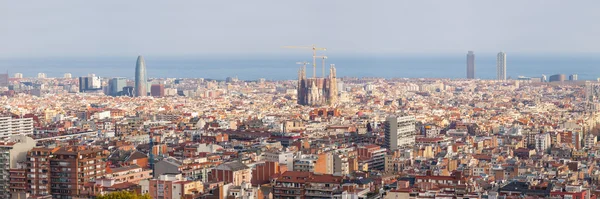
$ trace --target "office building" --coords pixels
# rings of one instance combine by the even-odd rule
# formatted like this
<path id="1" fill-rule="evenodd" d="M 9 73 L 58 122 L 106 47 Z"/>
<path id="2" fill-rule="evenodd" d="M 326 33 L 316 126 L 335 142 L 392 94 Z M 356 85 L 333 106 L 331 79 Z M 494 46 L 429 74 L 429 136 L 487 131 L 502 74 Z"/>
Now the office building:
<path id="1" fill-rule="evenodd" d="M 34 129 L 33 126 L 33 119 L 31 118 L 20 118 L 4 117 L 0 117 L 0 139 L 6 140 L 7 139 L 11 136 L 16 135 L 29 135 L 33 134 Z"/>
<path id="2" fill-rule="evenodd" d="M 127 85 L 127 79 L 122 77 L 115 77 L 117 78 L 112 78 L 109 82 L 109 95 L 113 96 L 117 96 L 124 95 L 123 92 L 123 87 L 124 89 Z"/>
<path id="3" fill-rule="evenodd" d="M 65 73 L 63 76 L 63 78 L 68 79 L 72 78 L 72 74 L 70 73 Z"/>
<path id="4" fill-rule="evenodd" d="M 37 76 L 37 78 L 44 79 L 42 78 L 46 78 L 46 74 L 44 73 L 38 73 Z"/>
<path id="5" fill-rule="evenodd" d="M 499 80 L 503 81 L 507 79 L 506 76 L 506 53 L 502 52 L 499 52 L 497 55 L 497 80 Z"/>
<path id="6" fill-rule="evenodd" d="M 23 78 L 23 74 L 21 73 L 15 73 L 14 76 L 14 78 Z"/>
<path id="7" fill-rule="evenodd" d="M 569 76 L 569 81 L 578 81 L 578 75 L 577 74 L 573 74 Z"/>
<path id="8" fill-rule="evenodd" d="M 164 97 L 165 95 L 165 89 L 164 84 L 155 84 L 151 86 L 151 96 L 156 97 Z"/>
<path id="9" fill-rule="evenodd" d="M 467 79 L 474 79 L 475 77 L 475 56 L 473 51 L 468 51 L 467 58 Z"/>
<path id="10" fill-rule="evenodd" d="M 91 74 L 86 77 L 79 77 L 79 92 L 85 92 L 102 90 L 102 86 L 100 77 L 93 75 L 95 74 Z"/>
<path id="11" fill-rule="evenodd" d="M 138 56 L 136 64 L 135 73 L 135 86 L 134 90 L 135 94 L 136 97 L 143 96 L 147 96 L 147 76 L 145 62 L 143 57 L 142 56 Z"/>
<path id="12" fill-rule="evenodd" d="M 84 185 L 94 181 L 105 176 L 106 164 L 103 159 L 107 158 L 107 154 L 103 149 L 86 146 L 70 146 L 68 147 L 62 147 L 56 151 L 50 161 L 50 171 L 52 177 L 49 184 L 51 188 L 51 194 L 53 198 L 66 198 L 89 197 L 88 193 L 83 191 Z"/>
<path id="13" fill-rule="evenodd" d="M 0 198 L 11 198 L 11 187 L 15 190 L 23 190 L 21 189 L 26 181 L 23 175 L 23 171 L 24 167 L 20 163 L 26 160 L 26 156 L 27 152 L 36 146 L 36 142 L 30 137 L 23 135 L 17 136 L 11 136 L 8 142 L 0 143 Z M 13 181 L 10 181 L 11 171 L 12 170 Z"/>
<path id="14" fill-rule="evenodd" d="M 132 86 L 127 86 L 123 88 L 122 93 L 125 96 L 134 97 L 135 95 L 135 90 L 134 92 L 135 88 Z"/>
<path id="15" fill-rule="evenodd" d="M 558 74 L 550 76 L 549 81 L 550 82 L 564 82 L 566 78 L 564 74 Z"/>
<path id="16" fill-rule="evenodd" d="M 414 116 L 404 115 L 406 116 L 392 116 L 387 118 L 385 122 L 385 147 L 393 151 L 397 149 L 402 146 L 407 146 L 411 145 L 415 143 L 416 131 L 416 120 Z"/>

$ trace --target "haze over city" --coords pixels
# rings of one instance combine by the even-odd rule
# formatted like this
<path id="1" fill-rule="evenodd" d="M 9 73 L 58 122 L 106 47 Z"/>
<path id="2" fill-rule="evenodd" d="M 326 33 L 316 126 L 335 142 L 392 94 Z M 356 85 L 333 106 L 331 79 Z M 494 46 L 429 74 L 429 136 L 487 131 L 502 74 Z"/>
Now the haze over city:
<path id="1" fill-rule="evenodd" d="M 3 27 L 0 33 L 0 58 L 62 57 L 135 56 L 142 54 L 148 56 L 173 56 L 227 54 L 247 55 L 292 53 L 280 50 L 281 45 L 304 45 L 317 44 L 330 48 L 332 53 L 366 54 L 424 54 L 463 53 L 469 50 L 494 54 L 499 51 L 514 53 L 600 53 L 599 42 L 600 27 L 595 24 L 600 15 L 595 8 L 600 7 L 600 1 L 585 0 L 566 3 L 560 0 L 534 0 L 530 1 L 510 0 L 499 2 L 467 0 L 441 1 L 353 1 L 341 0 L 321 1 L 317 0 L 295 1 L 190 1 L 167 2 L 161 1 L 94 1 L 57 0 L 32 2 L 25 1 L 0 1 L 0 23 Z"/>

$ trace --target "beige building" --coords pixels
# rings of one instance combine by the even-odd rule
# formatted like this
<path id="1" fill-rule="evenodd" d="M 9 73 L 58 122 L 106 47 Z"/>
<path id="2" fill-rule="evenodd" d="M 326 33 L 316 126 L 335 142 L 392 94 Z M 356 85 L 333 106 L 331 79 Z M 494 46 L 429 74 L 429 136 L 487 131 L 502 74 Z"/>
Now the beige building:
<path id="1" fill-rule="evenodd" d="M 27 152 L 32 149 L 36 146 L 36 142 L 30 137 L 24 135 L 14 136 L 9 138 L 8 142 L 0 143 L 0 198 L 10 198 L 11 194 L 9 188 L 10 184 L 11 185 L 9 173 L 11 169 L 16 169 L 19 162 L 24 162 L 27 156 Z"/>

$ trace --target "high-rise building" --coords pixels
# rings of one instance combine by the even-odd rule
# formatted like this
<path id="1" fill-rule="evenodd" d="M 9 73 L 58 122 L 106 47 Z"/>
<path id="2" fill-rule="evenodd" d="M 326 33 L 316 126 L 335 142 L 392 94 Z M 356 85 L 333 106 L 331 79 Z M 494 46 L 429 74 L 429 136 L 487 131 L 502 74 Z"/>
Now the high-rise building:
<path id="1" fill-rule="evenodd" d="M 475 56 L 473 51 L 468 51 L 467 58 L 467 79 L 474 79 L 475 77 Z"/>
<path id="2" fill-rule="evenodd" d="M 548 80 L 546 75 L 542 74 L 541 78 L 541 82 L 547 82 Z"/>
<path id="3" fill-rule="evenodd" d="M 109 95 L 113 96 L 117 96 L 124 95 L 122 91 L 123 91 L 123 88 L 127 86 L 127 79 L 123 77 L 115 77 L 117 78 L 112 78 L 109 82 Z"/>
<path id="4" fill-rule="evenodd" d="M 569 81 L 578 81 L 578 75 L 576 74 L 571 74 L 569 77 Z"/>
<path id="5" fill-rule="evenodd" d="M 55 151 L 56 152 L 59 148 L 51 148 L 42 147 L 38 148 L 33 148 L 27 153 L 27 157 L 25 162 L 28 169 L 27 173 L 28 179 L 27 187 L 28 193 L 34 196 L 45 196 L 50 195 L 51 188 L 49 185 L 51 177 L 50 176 L 50 159 Z"/>
<path id="6" fill-rule="evenodd" d="M 46 78 L 46 74 L 44 73 L 38 73 L 37 78 L 44 79 L 42 78 Z"/>
<path id="7" fill-rule="evenodd" d="M 21 73 L 15 73 L 14 76 L 14 78 L 23 78 L 23 74 Z"/>
<path id="8" fill-rule="evenodd" d="M 502 52 L 499 52 L 497 55 L 497 80 L 499 80 L 503 81 L 507 79 L 506 76 L 506 53 Z"/>
<path id="9" fill-rule="evenodd" d="M 565 80 L 566 79 L 564 74 L 555 74 L 557 75 L 553 75 L 549 77 L 549 82 L 564 82 Z"/>
<path id="10" fill-rule="evenodd" d="M 53 198 L 66 198 L 89 197 L 83 190 L 84 185 L 102 177 L 105 175 L 106 165 L 103 159 L 107 158 L 107 154 L 103 149 L 86 146 L 70 146 L 68 147 L 63 147 L 54 152 L 53 156 L 50 160 L 50 172 L 52 177 L 48 186 L 51 186 L 51 193 Z"/>
<path id="11" fill-rule="evenodd" d="M 136 64 L 135 75 L 135 95 L 136 97 L 141 96 L 147 96 L 147 76 L 145 62 L 143 56 L 138 56 Z"/>
<path id="12" fill-rule="evenodd" d="M 405 115 L 403 116 L 392 116 L 387 118 L 385 124 L 385 147 L 393 151 L 397 149 L 402 146 L 407 146 L 415 143 L 416 133 L 416 120 L 414 116 Z"/>
<path id="13" fill-rule="evenodd" d="M 102 90 L 102 82 L 100 78 L 94 74 L 90 74 L 86 77 L 79 77 L 79 92 L 94 91 Z"/>
<path id="14" fill-rule="evenodd" d="M 20 118 L 4 117 L 0 117 L 0 139 L 4 139 L 5 140 L 14 135 L 29 135 L 33 134 L 34 129 L 33 126 L 33 119 L 31 118 Z"/>
<path id="15" fill-rule="evenodd" d="M 165 95 L 165 89 L 164 84 L 155 84 L 151 86 L 151 95 L 154 97 L 164 97 Z"/>
<path id="16" fill-rule="evenodd" d="M 331 64 L 328 78 L 317 78 L 319 77 L 307 78 L 306 75 L 306 69 L 303 65 L 299 71 L 298 75 L 298 79 L 297 96 L 298 96 L 297 103 L 301 105 L 311 105 L 311 106 L 332 104 L 337 103 L 338 99 L 338 92 L 337 85 L 336 70 L 335 65 Z"/>
<path id="17" fill-rule="evenodd" d="M 19 163 L 25 161 L 26 155 L 29 150 L 36 146 L 36 142 L 30 137 L 23 135 L 13 136 L 8 140 L 10 142 L 0 143 L 0 198 L 11 198 L 11 194 L 10 187 L 14 189 L 18 189 L 22 187 L 21 185 L 26 182 L 24 178 L 20 179 L 19 177 L 23 175 L 23 168 L 18 168 Z M 13 180 L 15 181 L 10 181 L 10 171 L 13 170 Z"/>
<path id="18" fill-rule="evenodd" d="M 72 78 L 72 74 L 70 73 L 65 73 L 63 76 L 63 78 L 68 79 Z"/>

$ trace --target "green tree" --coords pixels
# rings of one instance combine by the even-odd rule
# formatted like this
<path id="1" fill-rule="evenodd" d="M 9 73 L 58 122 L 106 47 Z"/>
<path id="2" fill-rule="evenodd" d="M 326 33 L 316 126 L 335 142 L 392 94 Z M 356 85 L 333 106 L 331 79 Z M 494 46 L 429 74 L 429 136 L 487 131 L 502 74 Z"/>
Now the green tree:
<path id="1" fill-rule="evenodd" d="M 102 195 L 97 197 L 97 199 L 151 199 L 150 195 L 146 194 L 142 195 L 137 194 L 133 192 L 125 191 L 120 191 L 118 192 L 114 192 L 107 194 Z"/>

